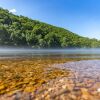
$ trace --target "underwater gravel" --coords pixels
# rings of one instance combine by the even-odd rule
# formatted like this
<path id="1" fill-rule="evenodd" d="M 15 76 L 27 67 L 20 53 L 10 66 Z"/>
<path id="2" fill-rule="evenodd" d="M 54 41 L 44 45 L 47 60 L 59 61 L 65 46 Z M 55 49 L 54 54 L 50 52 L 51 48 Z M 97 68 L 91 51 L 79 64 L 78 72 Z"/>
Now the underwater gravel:
<path id="1" fill-rule="evenodd" d="M 76 78 L 81 80 L 84 76 L 84 78 L 88 78 L 91 79 L 89 78 L 93 79 L 92 78 L 99 82 L 100 82 L 100 60 L 81 60 L 83 61 L 78 61 L 65 63 L 61 64 L 54 64 L 53 66 L 57 68 L 66 69 L 68 69 L 75 73 Z"/>
<path id="2" fill-rule="evenodd" d="M 7 99 L 8 97 L 6 96 L 0 99 L 0 100 L 100 100 L 100 60 L 83 60 L 81 61 L 77 61 L 65 63 L 59 64 L 54 64 L 53 67 L 64 69 L 70 70 L 73 72 L 68 76 L 70 77 L 60 77 L 52 80 L 45 84 L 44 84 L 35 91 L 31 93 L 28 93 L 18 92 L 14 95 L 10 96 L 9 99 Z"/>

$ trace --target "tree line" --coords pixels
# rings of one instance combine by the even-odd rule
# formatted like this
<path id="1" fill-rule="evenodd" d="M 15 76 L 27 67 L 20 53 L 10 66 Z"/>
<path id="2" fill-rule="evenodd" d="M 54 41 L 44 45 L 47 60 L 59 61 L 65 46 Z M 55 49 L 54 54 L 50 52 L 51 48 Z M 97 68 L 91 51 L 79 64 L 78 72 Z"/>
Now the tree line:
<path id="1" fill-rule="evenodd" d="M 62 28 L 51 25 L 35 20 L 33 20 L 29 18 L 22 16 L 18 16 L 11 13 L 9 11 L 2 8 L 0 8 L 0 46 L 25 46 L 35 48 L 92 48 L 90 47 L 95 48 L 100 47 L 100 41 L 96 39 L 91 39 L 84 37 L 78 35 L 74 33 L 69 31 L 69 30 Z"/>

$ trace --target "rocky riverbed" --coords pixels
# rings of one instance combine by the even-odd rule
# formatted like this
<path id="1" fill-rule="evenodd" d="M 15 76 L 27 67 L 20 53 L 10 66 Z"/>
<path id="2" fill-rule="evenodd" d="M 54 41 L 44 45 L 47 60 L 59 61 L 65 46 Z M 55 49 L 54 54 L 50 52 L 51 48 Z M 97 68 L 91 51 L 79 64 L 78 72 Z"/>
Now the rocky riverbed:
<path id="1" fill-rule="evenodd" d="M 64 63 L 64 61 L 61 65 L 61 63 L 54 64 L 49 66 L 56 68 L 60 70 L 60 69 L 64 71 L 70 70 L 70 72 L 67 76 L 63 76 L 63 78 L 61 75 L 58 77 L 52 79 L 38 87 L 32 92 L 20 91 L 20 90 L 15 92 L 14 94 L 10 95 L 4 95 L 0 97 L 0 100 L 100 100 L 100 60 L 84 60 L 80 61 L 75 61 Z M 49 67 L 46 69 L 50 71 L 50 67 Z M 57 76 L 57 73 L 56 74 Z"/>
<path id="2" fill-rule="evenodd" d="M 75 82 L 81 82 L 81 83 L 86 81 L 87 79 L 88 81 L 92 79 L 95 81 L 92 83 L 96 84 L 94 83 L 100 82 L 100 60 L 81 60 L 83 61 L 78 61 L 65 63 L 61 64 L 55 64 L 54 67 L 62 69 L 72 70 L 70 71 L 74 74 L 73 75 L 71 78 L 75 79 Z"/>

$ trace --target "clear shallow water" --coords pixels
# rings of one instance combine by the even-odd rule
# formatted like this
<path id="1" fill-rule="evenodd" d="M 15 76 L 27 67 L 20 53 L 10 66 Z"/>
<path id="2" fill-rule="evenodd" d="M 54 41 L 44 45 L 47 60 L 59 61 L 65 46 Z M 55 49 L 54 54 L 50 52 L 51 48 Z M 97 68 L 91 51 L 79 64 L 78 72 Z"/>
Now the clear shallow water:
<path id="1" fill-rule="evenodd" d="M 81 60 L 81 61 L 67 62 L 68 63 L 58 64 L 53 65 L 58 68 L 58 67 L 62 69 L 68 69 L 74 72 L 79 72 L 77 73 L 81 76 L 78 77 L 82 77 L 87 76 L 87 78 L 98 78 L 100 82 L 100 60 Z"/>
<path id="2" fill-rule="evenodd" d="M 100 49 L 14 49 L 7 48 L 3 49 L 0 49 L 0 59 L 4 59 L 5 62 L 4 63 L 8 64 L 8 62 L 13 65 L 13 61 L 12 59 L 10 63 L 9 61 L 10 61 L 9 59 L 5 60 L 5 58 L 14 58 L 20 57 L 21 58 L 26 58 L 21 61 L 19 60 L 20 63 L 18 64 L 17 60 L 14 61 L 15 64 L 14 65 L 20 66 L 20 65 L 25 64 L 29 66 L 31 62 L 32 64 L 34 60 L 34 62 L 37 66 L 39 63 L 40 67 L 42 63 L 42 66 L 47 65 L 53 66 L 59 68 L 67 69 L 71 71 L 72 71 L 72 76 L 69 76 L 68 78 L 74 81 L 76 85 L 76 87 L 83 87 L 90 88 L 96 84 L 98 81 L 99 83 L 99 86 L 97 86 L 95 87 L 100 88 L 100 64 L 100 60 L 96 60 L 97 59 L 99 58 L 100 59 Z M 38 57 L 39 59 L 32 60 L 32 62 L 30 60 L 31 59 L 26 60 L 27 57 L 31 58 L 36 57 L 36 58 Z M 80 58 L 94 58 L 95 60 L 84 60 Z M 71 59 L 67 59 L 64 61 L 65 58 L 71 58 Z M 79 58 L 80 61 L 76 61 L 78 60 L 75 58 Z M 44 58 L 47 57 L 49 58 L 49 60 Z M 73 61 L 72 57 L 73 58 L 75 59 Z M 0 60 L 1 62 L 2 64 L 2 60 Z M 87 83 L 90 82 L 89 84 Z M 29 61 L 29 64 L 28 62 Z"/>
<path id="3" fill-rule="evenodd" d="M 53 66 L 57 68 L 66 69 L 71 70 L 71 71 L 73 74 L 70 78 L 74 79 L 76 83 L 79 83 L 77 84 L 81 83 L 86 84 L 85 87 L 89 88 L 93 87 L 97 82 L 99 85 L 99 87 L 97 85 L 97 89 L 98 88 L 100 88 L 100 60 L 80 60 L 82 61 L 77 61 L 64 63 L 60 64 L 54 64 Z M 83 85 L 80 85 L 80 87 L 83 87 Z"/>
<path id="4" fill-rule="evenodd" d="M 12 48 L 0 48 L 0 58 L 9 58 L 16 57 L 14 58 L 21 57 L 55 57 L 70 58 L 100 58 L 100 51 L 99 47 L 98 49 L 84 49 L 86 48 L 82 49 L 28 49 L 16 48 L 18 49 Z"/>

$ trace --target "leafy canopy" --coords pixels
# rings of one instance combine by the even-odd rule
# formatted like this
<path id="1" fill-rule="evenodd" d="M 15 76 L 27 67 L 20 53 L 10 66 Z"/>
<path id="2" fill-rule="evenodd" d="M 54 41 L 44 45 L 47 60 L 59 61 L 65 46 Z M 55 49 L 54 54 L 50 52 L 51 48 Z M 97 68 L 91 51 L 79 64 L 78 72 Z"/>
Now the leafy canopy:
<path id="1" fill-rule="evenodd" d="M 84 37 L 80 36 L 65 29 L 59 27 L 53 26 L 42 22 L 36 21 L 38 20 L 33 20 L 23 16 L 18 16 L 11 13 L 7 10 L 0 8 L 0 45 L 17 46 L 27 46 L 37 48 L 58 48 L 75 47 L 79 48 L 84 47 L 100 47 L 100 41 L 95 39 L 91 39 Z"/>

